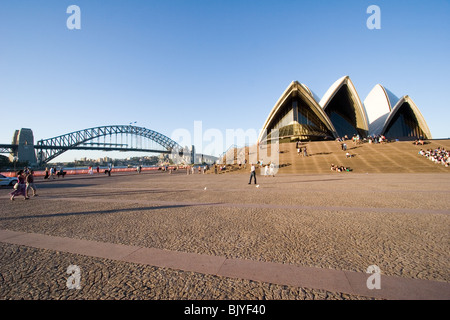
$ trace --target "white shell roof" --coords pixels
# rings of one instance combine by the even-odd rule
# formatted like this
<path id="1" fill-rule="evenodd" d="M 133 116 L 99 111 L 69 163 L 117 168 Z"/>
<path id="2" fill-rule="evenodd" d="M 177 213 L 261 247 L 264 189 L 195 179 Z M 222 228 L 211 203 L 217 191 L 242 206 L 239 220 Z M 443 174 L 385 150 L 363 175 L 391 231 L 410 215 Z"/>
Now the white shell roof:
<path id="1" fill-rule="evenodd" d="M 393 94 L 389 91 L 385 89 L 381 84 L 377 84 L 370 92 L 364 101 L 364 107 L 366 112 L 369 125 L 369 135 L 376 135 L 380 134 L 385 124 L 385 122 L 391 111 L 399 99 Z"/>
<path id="2" fill-rule="evenodd" d="M 389 114 L 386 120 L 382 129 L 381 133 L 384 134 L 391 121 L 392 121 L 396 114 L 401 108 L 404 103 L 408 103 L 410 106 L 417 119 L 419 125 L 425 134 L 427 139 L 432 139 L 432 136 L 428 126 L 423 116 L 417 106 L 412 99 L 407 95 L 405 95 L 398 101 Z"/>
<path id="3" fill-rule="evenodd" d="M 356 89 L 353 84 L 349 76 L 344 76 L 337 80 L 333 84 L 327 91 L 322 98 L 319 103 L 323 110 L 326 110 L 327 107 L 332 100 L 335 95 L 341 87 L 345 84 L 347 85 L 349 89 L 353 99 L 356 104 L 356 113 L 360 115 L 359 121 L 361 121 L 362 128 L 368 131 L 369 127 L 368 126 L 367 116 L 362 103 L 360 99 Z"/>
<path id="4" fill-rule="evenodd" d="M 320 100 L 320 99 L 308 86 L 302 83 L 300 83 L 307 91 L 314 99 L 318 104 Z"/>
<path id="5" fill-rule="evenodd" d="M 335 94 L 337 90 L 343 83 L 348 76 L 344 76 L 333 83 L 333 85 L 329 87 L 329 88 L 326 92 L 322 98 L 319 102 L 319 104 L 322 108 L 330 101 L 331 97 Z"/>
<path id="6" fill-rule="evenodd" d="M 301 91 L 305 94 L 309 95 L 312 106 L 320 106 L 315 108 L 328 125 L 335 131 L 334 127 L 325 112 L 328 105 L 340 88 L 346 83 L 351 93 L 352 97 L 357 104 L 357 108 L 363 119 L 361 119 L 368 128 L 368 135 L 376 135 L 383 134 L 396 114 L 404 103 L 409 103 L 412 110 L 418 119 L 419 125 L 430 140 L 431 138 L 431 133 L 424 119 L 417 106 L 409 96 L 404 96 L 400 99 L 390 91 L 378 83 L 369 93 L 363 103 L 361 103 L 359 96 L 349 76 L 344 76 L 333 83 L 321 99 L 312 91 L 305 84 L 294 81 L 289 85 L 270 112 L 268 117 L 265 122 L 263 128 L 267 128 L 269 124 L 277 113 L 285 100 L 296 90 Z M 258 141 L 262 138 L 263 132 L 261 132 Z"/>
<path id="7" fill-rule="evenodd" d="M 314 98 L 314 94 L 306 85 L 302 84 L 297 81 L 292 81 L 276 103 L 269 114 L 258 137 L 258 141 L 261 141 L 264 135 L 264 129 L 265 131 L 283 104 L 289 97 L 295 91 L 303 92 L 305 97 L 309 96 L 308 100 L 309 100 L 313 109 L 315 109 L 319 117 L 331 130 L 332 132 L 336 131 L 333 125 L 326 114 L 319 105 L 316 98 Z"/>

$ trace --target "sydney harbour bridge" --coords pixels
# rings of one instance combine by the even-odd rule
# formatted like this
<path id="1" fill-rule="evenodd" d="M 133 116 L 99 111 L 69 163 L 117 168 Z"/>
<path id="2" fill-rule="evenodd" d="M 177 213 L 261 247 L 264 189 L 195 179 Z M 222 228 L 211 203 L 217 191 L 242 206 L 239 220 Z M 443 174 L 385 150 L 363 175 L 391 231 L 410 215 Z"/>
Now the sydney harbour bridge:
<path id="1" fill-rule="evenodd" d="M 51 138 L 39 140 L 35 143 L 32 130 L 24 128 L 15 131 L 11 144 L 0 144 L 0 153 L 6 153 L 10 155 L 10 159 L 14 158 L 17 161 L 27 161 L 32 165 L 43 165 L 54 159 L 63 153 L 70 150 L 88 150 L 142 152 L 175 155 L 181 157 L 186 156 L 186 150 L 173 140 L 162 134 L 146 128 L 130 125 L 111 125 L 109 126 L 102 126 L 80 130 Z M 189 154 L 190 157 L 195 156 L 195 154 Z"/>

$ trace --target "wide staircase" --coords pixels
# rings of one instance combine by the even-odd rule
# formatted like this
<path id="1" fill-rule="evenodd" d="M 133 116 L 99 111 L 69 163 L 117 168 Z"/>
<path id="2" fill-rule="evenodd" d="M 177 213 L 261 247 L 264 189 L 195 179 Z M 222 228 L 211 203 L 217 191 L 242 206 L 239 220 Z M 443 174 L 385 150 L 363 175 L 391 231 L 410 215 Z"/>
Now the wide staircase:
<path id="1" fill-rule="evenodd" d="M 279 173 L 327 173 L 331 172 L 331 164 L 346 167 L 357 173 L 395 173 L 408 172 L 412 173 L 427 172 L 450 172 L 450 168 L 433 162 L 418 154 L 420 149 L 434 149 L 438 147 L 443 147 L 447 150 L 450 149 L 450 140 L 428 140 L 425 145 L 415 145 L 410 141 L 402 141 L 377 144 L 370 143 L 353 144 L 352 140 L 346 140 L 347 151 L 343 151 L 341 147 L 341 142 L 334 141 L 305 143 L 301 146 L 307 148 L 308 156 L 298 155 L 295 143 L 283 144 L 280 145 L 280 164 L 286 164 L 279 169 Z M 350 157 L 345 156 L 348 151 Z"/>
<path id="2" fill-rule="evenodd" d="M 347 151 L 342 151 L 341 142 L 335 141 L 305 142 L 301 145 L 302 148 L 307 147 L 307 157 L 303 156 L 303 153 L 297 154 L 296 143 L 281 143 L 274 152 L 278 152 L 279 156 L 279 168 L 278 173 L 282 174 L 331 173 L 331 165 L 343 166 L 351 169 L 351 172 L 358 173 L 450 173 L 450 167 L 446 167 L 440 164 L 437 164 L 418 154 L 419 150 L 434 149 L 440 147 L 450 151 L 450 140 L 427 140 L 424 145 L 416 145 L 411 141 L 400 141 L 384 143 L 365 143 L 355 144 L 350 140 L 346 140 Z M 226 170 L 221 173 L 232 173 L 249 172 L 249 164 L 246 169 L 235 164 L 233 165 L 228 165 Z M 248 159 L 248 152 L 246 152 L 246 159 Z M 346 152 L 352 157 L 347 157 Z"/>

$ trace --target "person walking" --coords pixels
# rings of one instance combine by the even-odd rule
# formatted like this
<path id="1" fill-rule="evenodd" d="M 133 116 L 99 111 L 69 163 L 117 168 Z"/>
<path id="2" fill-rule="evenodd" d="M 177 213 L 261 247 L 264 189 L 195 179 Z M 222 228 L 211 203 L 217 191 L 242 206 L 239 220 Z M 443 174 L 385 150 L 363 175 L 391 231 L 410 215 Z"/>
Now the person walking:
<path id="1" fill-rule="evenodd" d="M 50 170 L 50 177 L 54 177 L 52 178 L 55 179 L 56 170 L 55 167 L 51 167 Z"/>
<path id="2" fill-rule="evenodd" d="M 251 183 L 253 177 L 255 184 L 257 183 L 256 180 L 256 169 L 254 164 L 252 162 L 251 165 L 251 170 L 250 179 L 248 184 L 252 184 Z"/>
<path id="3" fill-rule="evenodd" d="M 30 171 L 26 176 L 26 196 L 28 197 L 29 190 L 30 188 L 33 192 L 33 197 L 36 196 L 38 196 L 36 187 L 34 183 L 34 172 L 35 171 L 31 170 Z"/>
<path id="4" fill-rule="evenodd" d="M 112 166 L 112 165 L 113 164 L 109 163 L 107 172 L 109 177 L 110 175 L 111 177 Z"/>
<path id="5" fill-rule="evenodd" d="M 17 172 L 17 176 L 18 180 L 17 187 L 17 189 L 15 185 L 15 190 L 10 193 L 9 192 L 10 198 L 10 200 L 14 200 L 15 196 L 19 195 L 23 195 L 25 200 L 30 199 L 27 197 L 26 190 L 26 178 L 23 172 L 23 170 L 21 170 Z"/>
<path id="6" fill-rule="evenodd" d="M 275 166 L 273 162 L 271 162 L 270 165 L 269 174 L 273 176 L 271 177 L 275 177 Z"/>

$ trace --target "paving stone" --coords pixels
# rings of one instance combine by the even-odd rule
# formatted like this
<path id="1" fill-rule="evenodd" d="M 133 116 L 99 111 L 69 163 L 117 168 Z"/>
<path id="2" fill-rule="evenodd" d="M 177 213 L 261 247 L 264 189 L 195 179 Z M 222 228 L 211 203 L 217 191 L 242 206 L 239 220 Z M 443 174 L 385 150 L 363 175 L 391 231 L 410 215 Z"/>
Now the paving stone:
<path id="1" fill-rule="evenodd" d="M 103 243 L 114 246 L 130 246 L 212 256 L 261 262 L 362 273 L 371 265 L 379 266 L 383 275 L 404 278 L 450 283 L 449 244 L 450 183 L 447 174 L 351 174 L 338 176 L 330 174 L 289 174 L 259 179 L 260 187 L 248 186 L 248 174 L 212 175 L 196 175 L 153 173 L 144 173 L 140 175 L 120 174 L 109 177 L 68 177 L 59 181 L 36 181 L 40 196 L 26 201 L 9 201 L 7 188 L 0 188 L 0 230 L 0 241 L 21 232 L 61 237 L 61 246 L 65 238 Z M 371 297 L 292 286 L 150 266 L 46 249 L 40 249 L 9 243 L 0 243 L 0 298 L 6 299 L 372 299 Z M 79 265 L 82 272 L 82 290 L 67 290 L 67 266 Z M 85 247 L 86 255 L 93 248 Z"/>

